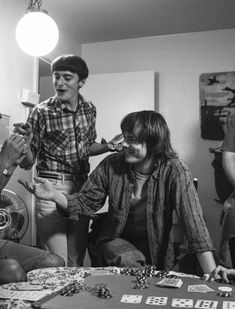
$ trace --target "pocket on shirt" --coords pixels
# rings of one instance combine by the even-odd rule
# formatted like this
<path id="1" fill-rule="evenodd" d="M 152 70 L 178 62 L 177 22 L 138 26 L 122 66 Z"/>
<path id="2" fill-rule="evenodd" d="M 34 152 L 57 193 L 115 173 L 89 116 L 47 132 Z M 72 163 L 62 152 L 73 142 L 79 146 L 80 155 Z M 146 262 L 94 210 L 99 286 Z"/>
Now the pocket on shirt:
<path id="1" fill-rule="evenodd" d="M 65 153 L 69 143 L 69 139 L 68 130 L 56 130 L 52 132 L 48 132 L 46 141 L 46 145 L 49 150 L 51 154 L 56 154 Z"/>

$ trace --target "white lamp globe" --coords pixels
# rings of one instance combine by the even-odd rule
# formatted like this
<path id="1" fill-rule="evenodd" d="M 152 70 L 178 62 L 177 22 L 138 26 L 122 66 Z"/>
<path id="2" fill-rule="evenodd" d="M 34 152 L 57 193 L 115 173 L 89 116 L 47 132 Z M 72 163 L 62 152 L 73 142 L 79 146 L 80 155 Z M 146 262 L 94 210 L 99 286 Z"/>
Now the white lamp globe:
<path id="1" fill-rule="evenodd" d="M 23 51 L 29 55 L 37 57 L 43 56 L 48 54 L 54 49 L 58 42 L 59 37 L 59 33 L 58 28 L 55 22 L 46 12 L 41 10 L 42 11 L 27 12 L 21 19 L 18 23 L 16 29 L 16 40 L 19 46 Z"/>

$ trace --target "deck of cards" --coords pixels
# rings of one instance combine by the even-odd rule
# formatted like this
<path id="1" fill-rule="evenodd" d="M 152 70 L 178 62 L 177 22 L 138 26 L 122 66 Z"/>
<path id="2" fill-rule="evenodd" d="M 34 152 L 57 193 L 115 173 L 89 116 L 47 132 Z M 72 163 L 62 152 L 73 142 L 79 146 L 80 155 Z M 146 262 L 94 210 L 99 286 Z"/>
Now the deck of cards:
<path id="1" fill-rule="evenodd" d="M 183 282 L 181 279 L 177 278 L 164 278 L 164 279 L 160 281 L 155 284 L 156 286 L 172 288 L 180 288 L 182 286 Z"/>
<path id="2" fill-rule="evenodd" d="M 188 288 L 188 292 L 206 293 L 210 292 L 214 292 L 214 290 L 206 285 L 207 284 L 203 284 L 199 285 L 189 285 Z"/>

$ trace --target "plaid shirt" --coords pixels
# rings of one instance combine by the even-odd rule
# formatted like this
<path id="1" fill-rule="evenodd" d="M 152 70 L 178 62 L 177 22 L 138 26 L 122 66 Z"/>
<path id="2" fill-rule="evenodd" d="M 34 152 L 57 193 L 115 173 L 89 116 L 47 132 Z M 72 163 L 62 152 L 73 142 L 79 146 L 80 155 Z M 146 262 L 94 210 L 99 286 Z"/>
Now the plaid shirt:
<path id="1" fill-rule="evenodd" d="M 85 101 L 81 95 L 77 108 L 75 112 L 68 109 L 66 104 L 62 103 L 55 97 L 53 97 L 35 106 L 27 120 L 31 124 L 33 134 L 31 142 L 31 148 L 34 158 L 34 162 L 37 158 L 37 171 L 50 171 L 64 173 L 68 173 L 76 175 L 82 174 L 83 175 L 89 173 L 89 151 L 90 145 L 94 143 L 96 138 L 96 131 L 95 127 L 96 117 L 96 107 L 90 102 Z"/>
<path id="2" fill-rule="evenodd" d="M 183 230 L 188 242 L 188 249 L 190 253 L 199 253 L 214 250 L 210 236 L 204 220 L 201 207 L 196 190 L 194 186 L 190 170 L 183 161 L 176 157 L 169 160 L 165 163 L 156 162 L 155 168 L 148 182 L 147 193 L 146 213 L 147 219 L 148 239 L 152 263 L 162 269 L 168 270 L 173 267 L 175 258 L 173 243 L 174 239 L 173 222 L 173 214 L 176 213 L 182 225 Z M 121 153 L 108 155 L 96 168 L 91 174 L 79 192 L 72 195 L 67 195 L 69 219 L 74 220 L 78 220 L 80 214 L 85 215 L 91 215 L 95 213 L 103 206 L 107 196 L 109 197 L 109 205 L 107 217 L 101 229 L 99 236 L 98 244 L 103 241 L 120 237 L 127 221 L 135 179 L 133 171 L 133 166 L 125 162 L 125 156 Z"/>

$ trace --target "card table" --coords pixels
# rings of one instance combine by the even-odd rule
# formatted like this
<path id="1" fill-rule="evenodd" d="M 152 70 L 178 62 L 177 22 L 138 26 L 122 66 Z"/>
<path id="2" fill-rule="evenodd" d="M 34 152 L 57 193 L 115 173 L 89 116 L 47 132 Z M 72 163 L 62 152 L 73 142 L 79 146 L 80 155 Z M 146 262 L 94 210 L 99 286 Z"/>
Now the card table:
<path id="1" fill-rule="evenodd" d="M 216 307 L 216 309 L 235 309 L 235 286 L 222 283 L 204 281 L 200 278 L 182 277 L 178 277 L 184 282 L 180 288 L 172 288 L 156 286 L 156 283 L 163 279 L 154 276 L 148 278 L 148 288 L 142 289 L 137 289 L 133 288 L 136 284 L 136 276 L 132 276 L 123 274 L 107 275 L 95 275 L 90 275 L 85 278 L 85 284 L 90 288 L 87 290 L 83 290 L 72 296 L 64 296 L 58 295 L 47 301 L 41 305 L 41 308 L 54 309 L 89 309 L 93 308 L 98 309 L 118 309 L 120 308 L 125 309 L 134 308 L 145 309 L 153 307 L 158 308 L 177 308 L 172 306 L 172 302 L 173 298 L 193 299 L 193 309 L 198 300 L 209 300 L 218 302 Z M 188 292 L 188 285 L 197 285 L 201 285 L 205 284 L 215 291 L 211 292 L 205 293 L 192 292 Z M 167 297 L 167 301 L 166 305 L 156 305 L 146 304 L 146 300 L 150 296 Z M 107 287 L 112 296 L 111 298 L 102 298 L 98 297 L 94 289 L 101 285 Z M 142 297 L 140 303 L 125 303 L 121 302 L 123 295 L 141 295 Z M 219 296 L 219 287 L 226 287 L 226 286 L 232 289 L 230 297 L 223 297 Z M 198 308 L 215 308 L 210 306 L 200 307 Z M 183 308 L 185 307 L 177 306 L 179 308 Z"/>

